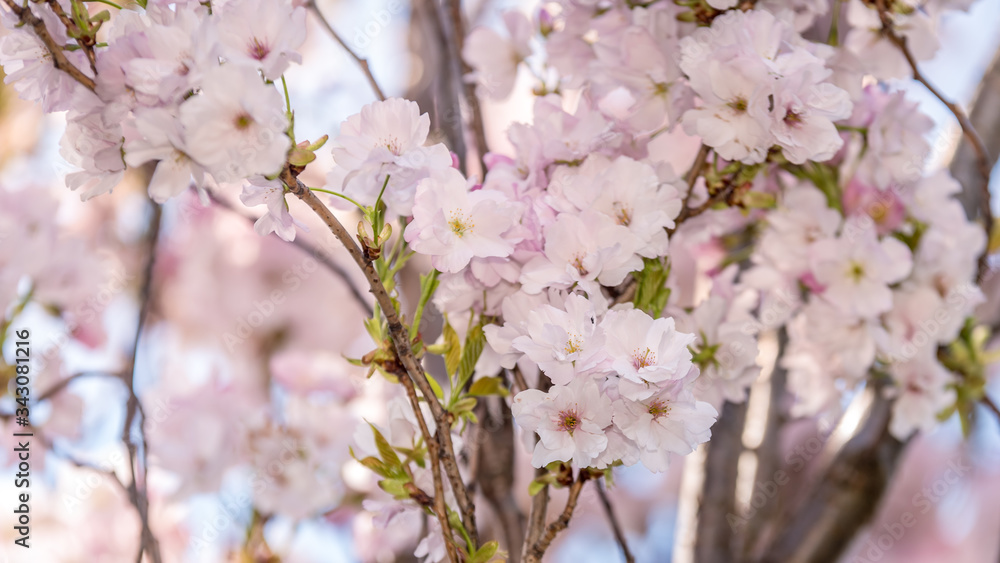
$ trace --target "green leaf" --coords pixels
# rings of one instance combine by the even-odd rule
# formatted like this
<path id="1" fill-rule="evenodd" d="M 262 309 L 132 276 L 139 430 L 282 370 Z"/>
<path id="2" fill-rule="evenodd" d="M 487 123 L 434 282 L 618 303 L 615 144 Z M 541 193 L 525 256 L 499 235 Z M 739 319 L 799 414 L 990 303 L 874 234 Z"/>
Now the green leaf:
<path id="1" fill-rule="evenodd" d="M 485 344 L 485 336 L 481 323 L 471 329 L 466 338 L 465 345 L 463 349 L 458 369 L 458 381 L 457 389 L 463 389 L 472 376 L 474 371 L 475 366 L 481 354 Z"/>
<path id="2" fill-rule="evenodd" d="M 379 430 L 373 424 L 369 423 L 369 425 L 372 430 L 377 448 L 380 456 L 385 464 L 389 469 L 402 469 L 402 464 L 397 454 Z"/>
<path id="3" fill-rule="evenodd" d="M 478 396 L 499 395 L 505 397 L 509 395 L 509 391 L 504 387 L 502 378 L 498 377 L 483 377 L 473 383 L 467 393 L 472 396 Z"/>
<path id="4" fill-rule="evenodd" d="M 528 491 L 530 496 L 535 496 L 544 488 L 548 485 L 548 482 L 543 480 L 535 479 L 529 484 Z"/>
<path id="5" fill-rule="evenodd" d="M 741 201 L 744 206 L 751 209 L 756 208 L 768 209 L 776 207 L 776 199 L 774 195 L 769 193 L 754 191 L 750 191 L 742 195 Z"/>
<path id="6" fill-rule="evenodd" d="M 427 303 L 436 290 L 440 283 L 437 270 L 432 270 L 430 273 L 420 276 L 421 288 L 421 292 L 411 325 L 410 324 L 409 334 L 411 341 L 417 336 L 424 309 Z"/>
<path id="7" fill-rule="evenodd" d="M 443 331 L 443 338 L 447 346 L 447 350 L 444 356 L 446 369 L 450 377 L 455 374 L 458 368 L 461 358 L 461 343 L 457 334 L 453 327 L 446 321 Z"/>
<path id="8" fill-rule="evenodd" d="M 444 401 L 444 395 L 443 390 L 440 385 L 433 376 L 427 376 L 427 380 L 433 391 L 435 395 L 439 401 Z"/>
<path id="9" fill-rule="evenodd" d="M 322 148 L 327 141 L 329 137 L 328 135 L 324 135 L 318 139 L 314 143 L 308 144 L 303 148 L 310 151 L 315 151 Z"/>
<path id="10" fill-rule="evenodd" d="M 357 461 L 381 477 L 388 478 L 392 476 L 390 471 L 382 461 L 372 455 Z"/>
<path id="11" fill-rule="evenodd" d="M 473 397 L 464 397 L 453 404 L 449 410 L 453 413 L 460 415 L 466 412 L 471 412 L 475 407 L 477 403 L 477 399 Z"/>
<path id="12" fill-rule="evenodd" d="M 654 317 L 658 317 L 662 314 L 670 295 L 670 289 L 665 286 L 669 275 L 669 268 L 665 268 L 662 262 L 655 258 L 644 258 L 644 267 L 641 272 L 633 273 L 638 282 L 633 302 L 636 308 L 641 310 Z"/>
<path id="13" fill-rule="evenodd" d="M 391 495 L 398 500 L 410 499 L 410 495 L 404 486 L 408 479 L 398 478 L 394 478 L 392 479 L 384 479 L 379 481 L 378 484 L 380 488 Z"/>
<path id="14" fill-rule="evenodd" d="M 494 556 L 497 552 L 499 546 L 497 541 L 493 540 L 481 546 L 471 558 L 469 563 L 488 563 Z"/>
<path id="15" fill-rule="evenodd" d="M 304 167 L 316 159 L 315 153 L 309 150 L 299 147 L 295 147 L 288 153 L 288 163 L 294 166 Z"/>

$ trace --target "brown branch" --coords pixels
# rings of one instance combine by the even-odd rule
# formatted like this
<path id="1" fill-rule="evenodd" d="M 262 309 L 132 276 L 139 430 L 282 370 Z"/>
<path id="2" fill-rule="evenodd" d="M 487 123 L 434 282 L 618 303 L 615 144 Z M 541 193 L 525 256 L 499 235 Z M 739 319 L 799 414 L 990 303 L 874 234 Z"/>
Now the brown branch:
<path id="1" fill-rule="evenodd" d="M 303 250 L 322 264 L 332 273 L 343 281 L 352 295 L 369 317 L 373 314 L 373 309 L 359 289 L 355 286 L 346 270 L 330 257 L 308 242 L 297 236 L 294 240 L 286 242 Z M 208 196 L 212 202 L 227 210 L 245 218 L 252 223 L 256 222 L 257 218 L 240 210 L 229 202 L 219 197 L 214 192 L 208 191 Z"/>
<path id="2" fill-rule="evenodd" d="M 51 55 L 54 67 L 66 73 L 79 83 L 91 91 L 96 93 L 96 84 L 94 80 L 86 75 L 68 60 L 63 50 L 63 46 L 58 44 L 49 33 L 43 20 L 34 15 L 29 8 L 20 6 L 15 0 L 3 0 L 24 25 L 31 27 L 37 36 L 45 45 Z"/>
<path id="3" fill-rule="evenodd" d="M 635 559 L 630 550 L 623 532 L 616 518 L 602 478 L 595 481 L 595 487 L 597 491 L 610 525 L 617 541 L 622 550 L 626 563 L 634 563 Z"/>
<path id="4" fill-rule="evenodd" d="M 460 71 L 459 80 L 470 115 L 471 127 L 476 146 L 478 160 L 481 172 L 481 179 L 485 176 L 486 170 L 484 158 L 488 148 L 485 133 L 485 128 L 475 84 L 466 80 L 465 77 L 473 70 L 464 59 L 462 55 L 466 33 L 461 0 L 448 0 L 447 5 L 448 15 L 451 25 L 452 37 L 449 44 L 452 48 L 452 55 Z M 466 169 L 466 173 L 468 176 L 470 171 Z"/>
<path id="5" fill-rule="evenodd" d="M 983 398 L 981 400 L 984 406 L 985 406 L 996 415 L 1000 422 L 1000 410 L 995 403 L 989 396 L 984 394 Z"/>
<path id="6" fill-rule="evenodd" d="M 79 379 L 95 376 L 103 376 L 115 378 L 124 381 L 123 374 L 110 373 L 101 371 L 95 371 L 85 371 L 76 373 L 57 382 L 44 391 L 37 397 L 36 402 L 41 402 L 50 399 L 59 393 L 73 382 Z"/>
<path id="7" fill-rule="evenodd" d="M 526 390 L 530 388 L 525 379 L 519 367 L 516 364 L 512 370 L 508 370 L 512 375 L 513 382 L 516 384 L 519 390 L 518 392 Z"/>
<path id="8" fill-rule="evenodd" d="M 422 436 L 428 448 L 435 492 L 433 502 L 433 509 L 441 526 L 447 552 L 450 561 L 457 563 L 459 559 L 454 543 L 450 524 L 448 519 L 443 482 L 440 470 L 439 445 L 436 437 L 432 437 L 420 409 L 419 399 L 416 393 L 413 382 L 405 370 L 399 370 L 396 374 L 405 389 L 416 418 Z"/>
<path id="9" fill-rule="evenodd" d="M 365 58 L 361 57 L 352 49 L 332 26 L 320 10 L 313 0 L 307 0 L 304 5 L 314 13 L 321 24 L 335 40 L 357 64 L 365 76 L 370 86 L 379 100 L 384 101 L 386 97 L 373 75 L 368 62 Z"/>
<path id="10" fill-rule="evenodd" d="M 872 518 L 894 472 L 905 445 L 890 434 L 888 429 L 891 418 L 892 402 L 884 397 L 881 390 L 884 383 L 876 381 L 871 392 L 875 394 L 869 415 L 861 428 L 842 448 L 810 491 L 809 499 L 791 513 L 785 515 L 776 525 L 778 535 L 758 561 L 762 563 L 833 563 L 839 558 L 859 529 Z"/>
<path id="11" fill-rule="evenodd" d="M 73 38 L 76 34 L 76 42 L 87 58 L 91 69 L 95 76 L 97 75 L 96 60 L 96 55 L 94 51 L 94 36 L 78 35 L 80 31 L 79 27 L 65 12 L 57 0 L 46 0 L 47 4 Z"/>
<path id="12" fill-rule="evenodd" d="M 509 557 L 509 563 L 519 563 L 520 548 L 523 543 L 525 516 L 518 506 L 513 492 L 515 480 L 515 452 L 517 447 L 511 410 L 506 401 L 500 397 L 481 397 L 477 403 L 475 412 L 479 420 L 473 442 L 476 446 L 475 469 L 470 471 L 482 494 L 493 510 L 502 529 Z"/>
<path id="13" fill-rule="evenodd" d="M 147 483 L 146 479 L 148 446 L 144 426 L 146 417 L 134 388 L 136 362 L 138 351 L 151 305 L 151 293 L 156 251 L 161 225 L 162 209 L 160 205 L 150 201 L 153 207 L 152 214 L 144 240 L 148 255 L 140 289 L 140 307 L 135 334 L 128 367 L 123 372 L 123 381 L 128 391 L 129 395 L 126 405 L 126 415 L 122 430 L 122 440 L 128 450 L 131 479 L 128 489 L 130 500 L 137 510 L 141 521 L 142 535 L 138 560 L 141 561 L 143 552 L 147 554 L 154 563 L 160 563 L 162 559 L 159 548 L 159 544 L 149 525 Z M 138 418 L 139 445 L 132 437 L 132 427 Z M 142 483 L 140 487 L 140 474 Z"/>
<path id="14" fill-rule="evenodd" d="M 976 154 L 977 167 L 981 177 L 979 210 L 988 238 L 993 226 L 993 218 L 989 188 L 989 182 L 993 164 L 986 145 L 963 109 L 957 104 L 947 99 L 919 70 L 917 62 L 908 46 L 906 38 L 896 33 L 891 17 L 887 10 L 884 0 L 876 0 L 876 5 L 881 21 L 883 35 L 898 48 L 911 68 L 914 80 L 924 85 L 928 91 L 944 104 L 957 120 L 963 132 Z M 989 250 L 985 249 L 979 259 L 980 276 L 988 267 L 986 261 Z"/>
<path id="15" fill-rule="evenodd" d="M 681 214 L 687 207 L 693 192 L 694 186 L 704 167 L 710 149 L 707 145 L 702 144 L 691 166 L 685 176 L 687 189 L 684 197 Z"/>
<path id="16" fill-rule="evenodd" d="M 366 277 L 372 294 L 386 318 L 394 351 L 409 377 L 421 391 L 433 415 L 437 429 L 437 440 L 433 440 L 427 445 L 430 449 L 439 440 L 441 447 L 439 456 L 462 514 L 463 525 L 475 545 L 469 547 L 478 548 L 478 534 L 475 517 L 475 508 L 469 496 L 458 467 L 451 431 L 454 416 L 444 409 L 434 393 L 426 374 L 414 355 L 406 326 L 402 324 L 392 300 L 374 267 L 342 224 L 323 202 L 310 190 L 296 178 L 287 165 L 282 173 L 281 178 L 291 193 L 308 205 L 324 222 L 335 236 L 339 239 Z"/>
<path id="17" fill-rule="evenodd" d="M 524 543 L 522 547 L 521 560 L 527 561 L 532 548 L 541 538 L 545 528 L 549 497 L 549 487 L 547 483 L 533 496 L 528 520 Z M 550 379 L 539 373 L 537 388 L 544 393 L 550 389 L 552 384 Z M 543 467 L 535 469 L 535 477 L 537 478 L 545 475 L 548 471 Z M 534 437 L 537 444 L 538 437 L 536 433 Z M 519 370 L 515 365 L 515 370 L 519 375 Z M 525 383 L 525 389 L 529 388 Z M 523 382 L 523 375 L 520 380 Z"/>
<path id="18" fill-rule="evenodd" d="M 781 438 L 780 434 L 785 422 L 784 401 L 787 384 L 787 370 L 780 364 L 788 343 L 787 329 L 783 326 L 777 331 L 778 349 L 768 383 L 769 400 L 763 437 L 760 444 L 756 449 L 757 465 L 754 489 L 751 499 L 760 496 L 765 498 L 769 495 L 766 489 L 772 478 L 781 468 Z M 765 529 L 779 510 L 781 498 L 757 508 L 753 516 L 747 519 L 747 524 L 743 539 L 743 552 L 746 557 L 754 553 L 762 535 L 769 531 Z"/>
<path id="19" fill-rule="evenodd" d="M 525 559 L 526 563 L 540 563 L 546 551 L 558 533 L 567 528 L 572 516 L 584 485 L 590 476 L 589 469 L 580 469 L 578 477 L 569 488 L 569 495 L 564 510 L 557 519 L 546 527 L 543 535 L 532 546 Z"/>
<path id="20" fill-rule="evenodd" d="M 742 437 L 746 416 L 747 402 L 737 404 L 726 401 L 723 405 L 717 422 L 712 428 L 712 439 L 705 445 L 704 480 L 698 511 L 695 544 L 695 560 L 704 562 L 731 561 L 736 559 L 735 538 L 727 516 L 736 513 L 735 500 L 738 460 L 743 450 Z"/>

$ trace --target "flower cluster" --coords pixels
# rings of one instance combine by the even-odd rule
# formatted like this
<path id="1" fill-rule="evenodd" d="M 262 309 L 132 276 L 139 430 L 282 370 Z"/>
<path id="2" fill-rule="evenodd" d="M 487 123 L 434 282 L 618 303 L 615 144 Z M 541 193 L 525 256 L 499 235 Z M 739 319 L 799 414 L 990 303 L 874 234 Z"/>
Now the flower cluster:
<path id="1" fill-rule="evenodd" d="M 414 553 L 437 562 L 466 544 L 468 560 L 485 561 L 461 528 L 468 518 L 455 450 L 428 464 L 449 439 L 462 448 L 481 396 L 504 396 L 535 467 L 574 479 L 625 464 L 660 472 L 707 440 L 724 404 L 744 402 L 766 364 L 758 339 L 781 335 L 777 369 L 787 370 L 795 417 L 839 410 L 846 396 L 868 385 L 894 399 L 890 431 L 900 439 L 932 428 L 977 391 L 951 350 L 974 341 L 971 316 L 983 296 L 974 281 L 988 240 L 955 199 L 962 188 L 946 171 L 927 173 L 931 121 L 910 101 L 876 81 L 908 75 L 910 64 L 898 44 L 910 45 L 915 61 L 935 52 L 934 25 L 944 10 L 967 7 L 964 0 L 848 2 L 830 41 L 819 43 L 816 21 L 829 7 L 821 0 L 782 0 L 681 2 L 605 2 L 561 0 L 544 4 L 533 20 L 520 12 L 503 15 L 505 33 L 477 28 L 464 41 L 465 85 L 492 102 L 510 96 L 529 72 L 535 81 L 531 120 L 506 127 L 507 154 L 481 146 L 461 159 L 431 132 L 432 117 L 415 102 L 394 97 L 370 103 L 345 120 L 331 139 L 332 168 L 323 171 L 332 206 L 361 213 L 357 259 L 380 302 L 360 339 L 346 322 L 332 328 L 320 322 L 344 313 L 339 295 L 316 306 L 311 270 L 269 246 L 277 240 L 239 238 L 238 229 L 223 228 L 231 248 L 202 247 L 212 210 L 193 211 L 164 244 L 156 265 L 175 285 L 164 291 L 160 311 L 193 342 L 222 333 L 228 352 L 247 346 L 232 372 L 257 372 L 281 393 L 215 378 L 176 392 L 175 416 L 156 428 L 149 454 L 159 469 L 183 477 L 177 497 L 219 489 L 232 470 L 282 461 L 282 476 L 253 494 L 255 513 L 305 519 L 326 515 L 356 488 L 375 525 L 426 530 Z M 152 0 L 107 16 L 85 14 L 77 0 L 0 4 L 0 59 L 8 83 L 49 112 L 67 112 L 61 155 L 76 168 L 65 181 L 85 199 L 112 191 L 129 169 L 156 163 L 147 190 L 159 204 L 190 189 L 240 188 L 243 204 L 268 207 L 254 229 L 291 241 L 300 225 L 285 200 L 290 190 L 321 211 L 322 203 L 297 180 L 326 140 L 296 142 L 284 75 L 304 43 L 306 8 L 291 0 Z M 20 312 L 31 298 L 70 318 L 85 296 L 59 286 L 99 279 L 81 246 L 59 245 L 68 265 L 38 264 L 56 240 L 45 198 L 19 198 L 0 191 L 0 236 L 35 237 L 29 246 L 4 245 L 0 268 L 0 304 Z M 415 308 L 401 288 L 403 267 L 429 263 Z M 355 382 L 343 358 L 372 343 L 375 349 L 353 362 L 387 378 Z M 442 355 L 446 371 L 428 379 L 412 376 L 424 354 Z M 99 320 L 75 323 L 77 340 L 95 345 L 105 338 Z M 286 284 L 263 303 L 250 276 Z M 419 322 L 427 309 L 444 315 L 440 340 Z M 342 426 L 357 424 L 350 468 Z M 209 296 L 195 291 L 209 278 L 230 290 Z M 459 160 L 482 161 L 481 178 L 464 169 Z M 362 465 L 380 477 L 377 482 L 350 473 Z M 248 277 L 246 261 L 259 255 L 257 269 Z"/>
<path id="2" fill-rule="evenodd" d="M 71 63 L 92 80 L 94 87 L 89 89 L 54 67 L 43 42 L 8 10 L 0 12 L 8 33 L 2 40 L 0 60 L 8 71 L 6 80 L 13 83 L 23 96 L 43 100 L 47 110 L 69 110 L 62 145 L 62 157 L 81 169 L 68 175 L 67 184 L 87 199 L 110 191 L 121 181 L 125 169 L 149 162 L 158 163 L 149 184 L 150 197 L 161 203 L 193 185 L 238 184 L 255 175 L 271 175 L 280 172 L 291 144 L 286 131 L 290 125 L 283 98 L 274 84 L 291 63 L 302 60 L 296 50 L 304 41 L 305 11 L 284 1 L 234 0 L 211 12 L 207 5 L 196 2 L 150 1 L 141 12 L 123 10 L 109 23 L 106 48 L 101 48 L 90 66 L 82 50 L 66 53 Z M 65 29 L 49 3 L 31 3 L 25 8 L 46 22 L 56 41 L 66 45 Z M 61 2 L 63 11 L 70 12 L 69 2 Z M 287 218 L 283 235 L 289 238 Z"/>

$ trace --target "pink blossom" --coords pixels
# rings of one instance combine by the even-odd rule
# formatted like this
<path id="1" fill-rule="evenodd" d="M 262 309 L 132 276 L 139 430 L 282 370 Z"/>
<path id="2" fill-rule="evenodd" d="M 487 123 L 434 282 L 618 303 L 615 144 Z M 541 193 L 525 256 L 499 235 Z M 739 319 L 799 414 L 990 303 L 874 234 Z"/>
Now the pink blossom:
<path id="1" fill-rule="evenodd" d="M 413 209 L 413 221 L 406 227 L 404 238 L 416 252 L 431 256 L 434 267 L 441 271 L 455 273 L 466 267 L 472 258 L 505 257 L 511 253 L 517 240 L 503 237 L 514 224 L 519 206 L 511 203 L 500 191 L 482 189 L 469 192 L 469 182 L 454 168 L 443 168 L 433 172 L 431 176 L 421 181 L 417 186 Z"/>

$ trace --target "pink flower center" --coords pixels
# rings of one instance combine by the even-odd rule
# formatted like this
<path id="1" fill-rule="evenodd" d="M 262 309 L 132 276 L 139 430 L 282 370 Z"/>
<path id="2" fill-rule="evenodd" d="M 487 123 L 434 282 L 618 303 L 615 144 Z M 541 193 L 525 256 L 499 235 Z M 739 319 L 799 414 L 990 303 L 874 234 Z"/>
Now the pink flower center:
<path id="1" fill-rule="evenodd" d="M 580 418 L 576 410 L 572 409 L 558 412 L 557 427 L 560 431 L 568 432 L 571 436 L 575 430 L 576 430 L 580 423 Z"/>
<path id="2" fill-rule="evenodd" d="M 255 37 L 252 37 L 248 44 L 248 54 L 253 58 L 259 61 L 265 59 L 270 52 L 270 48 L 266 42 L 267 41 L 262 41 Z"/>
<path id="3" fill-rule="evenodd" d="M 631 220 L 632 210 L 624 205 L 622 202 L 614 202 L 614 207 L 618 223 L 624 226 L 630 226 Z"/>
<path id="4" fill-rule="evenodd" d="M 254 121 L 252 117 L 248 113 L 244 111 L 237 115 L 234 120 L 234 125 L 238 130 L 243 131 L 247 129 L 252 125 Z"/>
<path id="5" fill-rule="evenodd" d="M 655 421 L 661 417 L 669 415 L 671 408 L 667 402 L 659 399 L 652 401 L 648 406 L 648 413 L 652 415 Z"/>
<path id="6" fill-rule="evenodd" d="M 632 355 L 633 366 L 637 371 L 643 368 L 656 364 L 656 355 L 648 346 L 643 352 L 636 348 Z"/>
<path id="7" fill-rule="evenodd" d="M 582 338 L 578 335 L 570 334 L 564 348 L 564 352 L 568 355 L 579 352 L 582 348 Z"/>
<path id="8" fill-rule="evenodd" d="M 476 225 L 466 216 L 459 211 L 453 211 L 449 213 L 449 219 L 448 224 L 453 233 L 455 233 L 459 238 L 463 237 L 465 233 L 472 230 Z"/>

